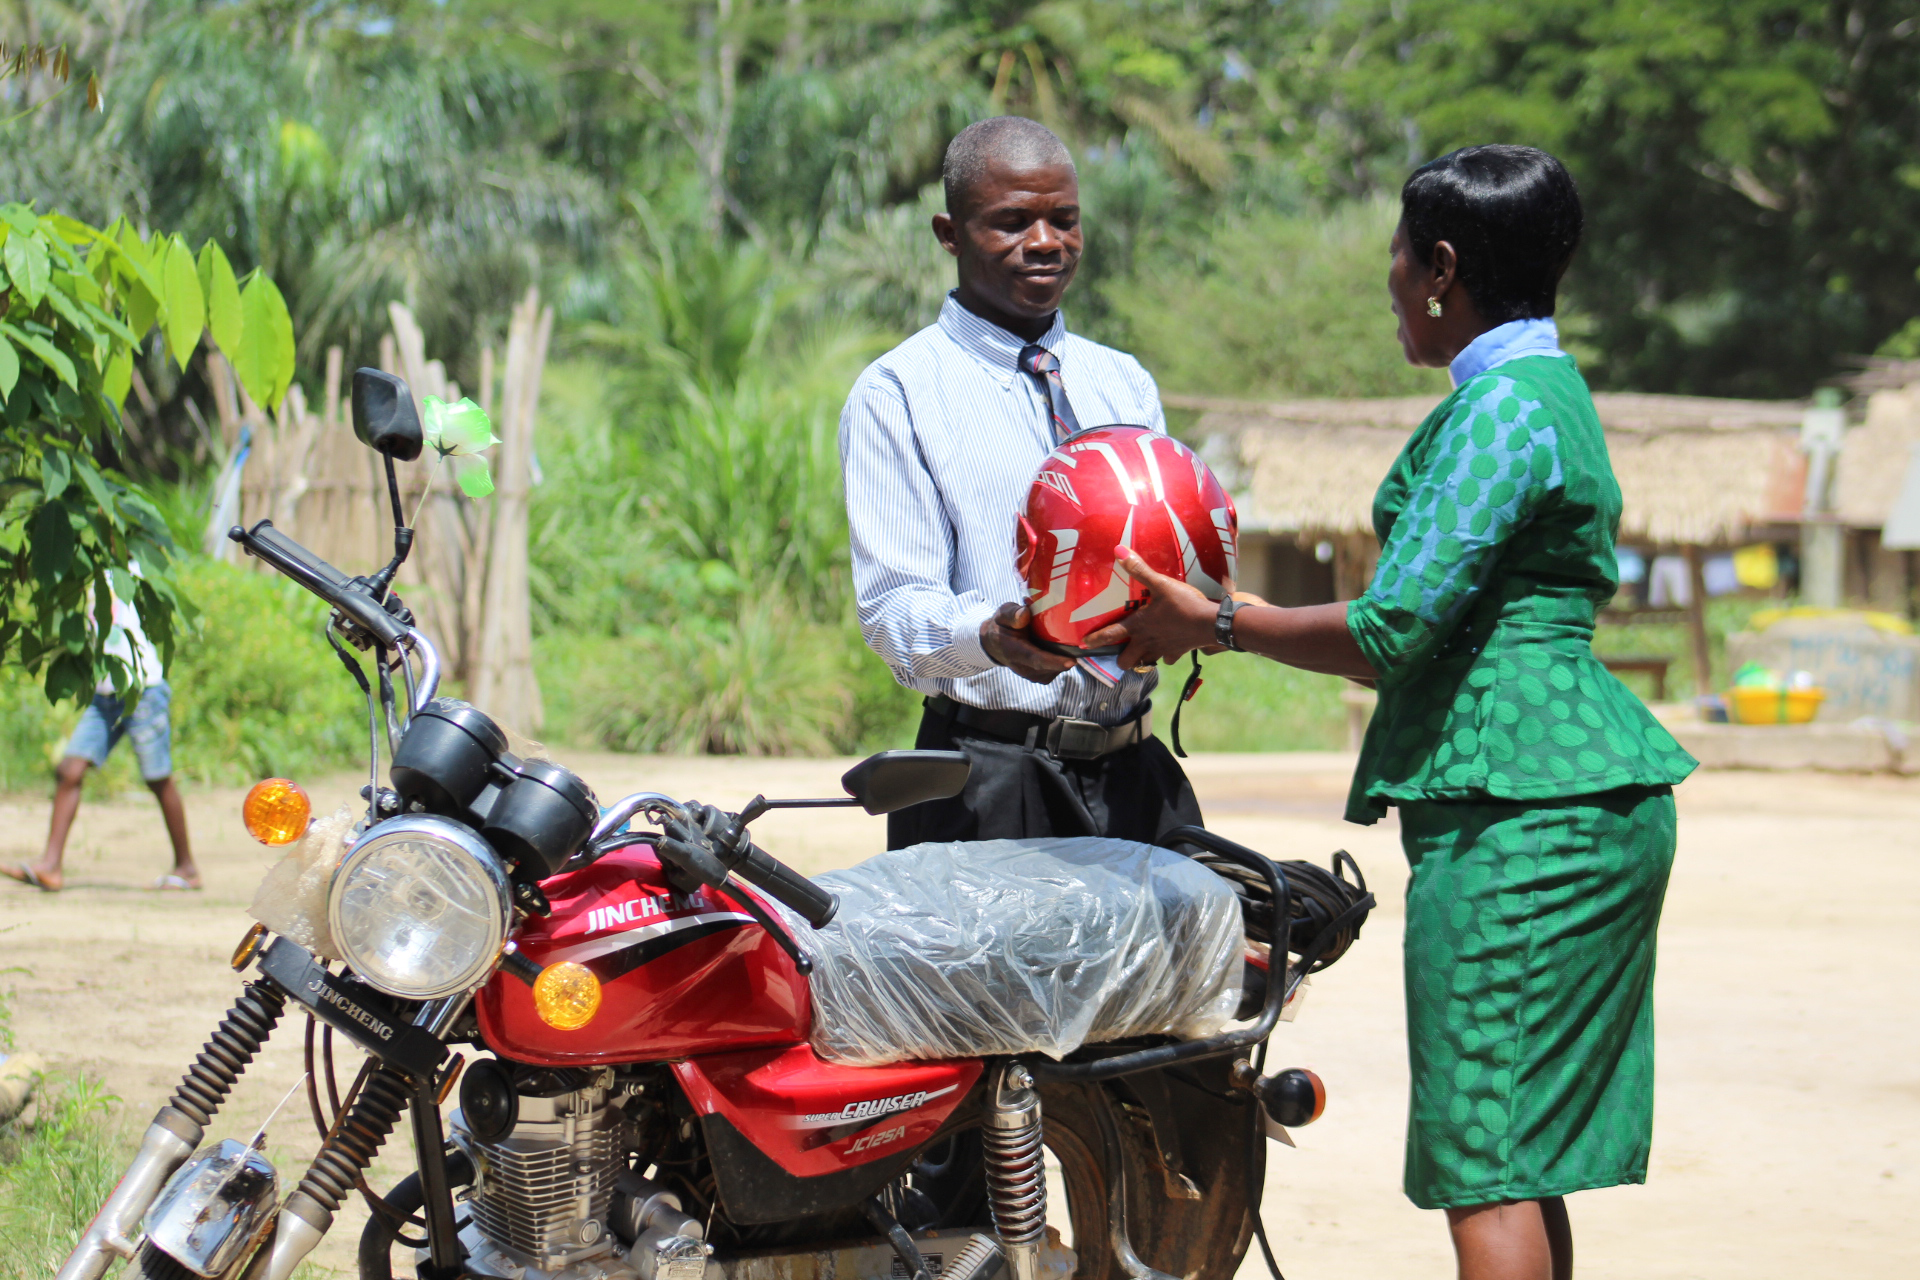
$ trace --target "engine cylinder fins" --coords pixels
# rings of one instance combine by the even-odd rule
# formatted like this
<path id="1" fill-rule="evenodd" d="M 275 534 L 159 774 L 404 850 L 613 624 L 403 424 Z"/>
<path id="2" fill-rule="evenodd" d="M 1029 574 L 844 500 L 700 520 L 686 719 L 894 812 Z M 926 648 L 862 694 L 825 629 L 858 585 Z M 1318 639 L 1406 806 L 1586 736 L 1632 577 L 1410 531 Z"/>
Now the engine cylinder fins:
<path id="1" fill-rule="evenodd" d="M 295 1196 L 305 1195 L 329 1215 L 336 1213 L 396 1125 L 412 1094 L 406 1076 L 384 1063 L 370 1073 L 348 1113 L 323 1144 L 297 1189 Z"/>
<path id="2" fill-rule="evenodd" d="M 210 1123 L 241 1075 L 283 1016 L 286 996 L 275 984 L 263 980 L 248 983 L 185 1074 L 168 1103 L 203 1127 Z"/>
<path id="3" fill-rule="evenodd" d="M 622 1119 L 603 1086 L 593 1085 L 550 1098 L 518 1091 L 511 1129 L 488 1141 L 463 1110 L 456 1127 L 456 1140 L 467 1149 L 479 1171 L 478 1187 L 468 1202 L 473 1224 L 488 1242 L 522 1267 L 552 1272 L 613 1250 L 619 1244 L 612 1217 L 616 1179 L 623 1171 L 619 1142 Z"/>
<path id="4" fill-rule="evenodd" d="M 1047 1209 L 1041 1104 L 1029 1071 L 1016 1061 L 1002 1067 L 983 1118 L 981 1134 L 989 1205 L 999 1246 L 1005 1252 L 1010 1280 L 1037 1280 L 1040 1272 L 1040 1246 L 1045 1242 Z"/>

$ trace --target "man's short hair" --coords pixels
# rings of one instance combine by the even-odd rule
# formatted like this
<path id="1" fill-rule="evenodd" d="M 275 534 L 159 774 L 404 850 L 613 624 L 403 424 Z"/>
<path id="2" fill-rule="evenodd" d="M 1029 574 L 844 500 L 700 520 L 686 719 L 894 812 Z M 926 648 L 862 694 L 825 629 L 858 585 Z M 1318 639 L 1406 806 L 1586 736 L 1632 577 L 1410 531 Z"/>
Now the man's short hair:
<path id="1" fill-rule="evenodd" d="M 992 163 L 1015 169 L 1060 165 L 1074 169 L 1071 154 L 1061 139 L 1045 126 L 1033 120 L 1016 116 L 1001 116 L 974 122 L 955 136 L 946 148 L 942 175 L 947 213 L 955 218 L 964 218 L 972 191 L 984 177 Z"/>

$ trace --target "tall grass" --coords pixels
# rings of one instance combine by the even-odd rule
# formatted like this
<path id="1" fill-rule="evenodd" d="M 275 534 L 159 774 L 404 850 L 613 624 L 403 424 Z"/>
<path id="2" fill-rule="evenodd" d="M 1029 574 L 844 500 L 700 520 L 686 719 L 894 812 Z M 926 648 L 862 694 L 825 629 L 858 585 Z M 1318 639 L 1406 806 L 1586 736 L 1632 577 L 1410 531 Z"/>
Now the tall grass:
<path id="1" fill-rule="evenodd" d="M 56 1272 L 122 1173 L 126 1156 L 123 1127 L 112 1108 L 118 1099 L 105 1093 L 96 1081 L 49 1076 L 41 1078 L 34 1098 L 20 1115 L 0 1125 L 0 1280 L 42 1280 Z M 0 993 L 0 1052 L 13 1050 L 8 993 Z"/>

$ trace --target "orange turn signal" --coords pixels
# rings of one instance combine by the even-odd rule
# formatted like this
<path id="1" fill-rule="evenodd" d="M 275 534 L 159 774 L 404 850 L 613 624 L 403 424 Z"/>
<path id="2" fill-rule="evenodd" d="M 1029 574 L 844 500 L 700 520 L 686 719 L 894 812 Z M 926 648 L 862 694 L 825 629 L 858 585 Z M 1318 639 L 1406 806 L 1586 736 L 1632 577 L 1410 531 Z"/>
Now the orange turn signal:
<path id="1" fill-rule="evenodd" d="M 284 846 L 301 838 L 307 830 L 311 814 L 311 802 L 304 790 L 287 778 L 270 778 L 254 784 L 243 802 L 243 820 L 247 830 L 255 839 L 270 846 Z"/>
<path id="2" fill-rule="evenodd" d="M 536 1011 L 541 1020 L 557 1030 L 575 1030 L 586 1026 L 597 1013 L 602 1001 L 601 983 L 590 969 L 576 962 L 564 961 L 545 967 L 533 984 L 532 995 Z"/>

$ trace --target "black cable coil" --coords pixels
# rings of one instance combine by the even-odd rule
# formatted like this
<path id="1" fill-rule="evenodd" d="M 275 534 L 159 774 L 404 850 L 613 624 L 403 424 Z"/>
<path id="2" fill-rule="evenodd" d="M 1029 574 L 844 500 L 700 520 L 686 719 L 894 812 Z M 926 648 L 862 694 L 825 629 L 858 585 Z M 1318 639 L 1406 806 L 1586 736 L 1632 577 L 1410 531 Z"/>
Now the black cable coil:
<path id="1" fill-rule="evenodd" d="M 270 981 L 257 981 L 246 984 L 243 993 L 214 1031 L 170 1099 L 170 1104 L 203 1127 L 209 1124 L 233 1088 L 238 1077 L 259 1050 L 284 1012 L 286 995 Z"/>
<path id="2" fill-rule="evenodd" d="M 1358 937 L 1373 903 L 1360 869 L 1350 854 L 1343 850 L 1333 853 L 1330 870 L 1302 860 L 1281 862 L 1290 890 L 1288 951 L 1303 956 L 1336 920 L 1341 922 L 1315 959 L 1309 972 L 1321 971 L 1339 960 Z M 1241 900 L 1246 936 L 1251 941 L 1271 946 L 1271 887 L 1255 870 L 1195 846 L 1185 845 L 1180 851 L 1227 880 Z"/>
<path id="3" fill-rule="evenodd" d="M 337 1212 L 397 1123 L 400 1114 L 408 1104 L 411 1092 L 405 1075 L 383 1064 L 368 1074 L 356 1100 L 323 1144 L 297 1190 L 331 1212 Z"/>

